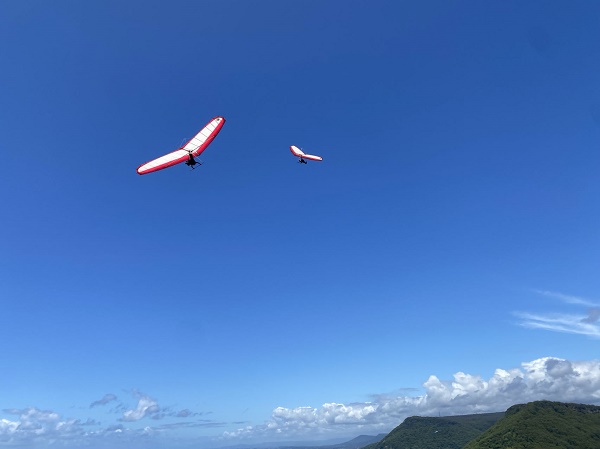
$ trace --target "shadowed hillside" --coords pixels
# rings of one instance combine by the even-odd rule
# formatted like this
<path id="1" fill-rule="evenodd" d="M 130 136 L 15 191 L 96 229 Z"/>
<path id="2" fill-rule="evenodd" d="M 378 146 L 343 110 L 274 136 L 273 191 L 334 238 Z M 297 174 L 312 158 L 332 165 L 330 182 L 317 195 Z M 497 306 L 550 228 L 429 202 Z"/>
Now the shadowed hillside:
<path id="1" fill-rule="evenodd" d="M 445 417 L 409 417 L 379 442 L 365 447 L 364 449 L 460 449 L 468 442 L 481 434 L 503 417 L 505 413 L 491 413 L 487 414 L 466 415 Z"/>

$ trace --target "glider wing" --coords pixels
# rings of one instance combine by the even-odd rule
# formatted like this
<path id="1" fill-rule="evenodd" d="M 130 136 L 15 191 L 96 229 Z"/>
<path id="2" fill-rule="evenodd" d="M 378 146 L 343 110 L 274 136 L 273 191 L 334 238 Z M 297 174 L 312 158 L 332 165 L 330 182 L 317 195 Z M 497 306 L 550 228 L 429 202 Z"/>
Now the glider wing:
<path id="1" fill-rule="evenodd" d="M 308 154 L 305 153 L 296 146 L 293 145 L 289 147 L 291 151 L 294 156 L 317 161 L 322 161 L 323 159 L 322 157 Z"/>
<path id="2" fill-rule="evenodd" d="M 187 160 L 189 157 L 189 153 L 181 149 L 179 149 L 144 164 L 138 167 L 137 171 L 140 175 L 149 173 L 163 169 Z"/>
<path id="3" fill-rule="evenodd" d="M 192 152 L 193 156 L 198 156 L 203 152 L 216 136 L 219 132 L 224 124 L 225 120 L 223 117 L 215 117 L 198 133 L 184 145 L 183 149 L 188 152 Z"/>
<path id="4" fill-rule="evenodd" d="M 224 125 L 225 121 L 224 117 L 215 117 L 201 130 L 182 147 L 172 152 L 141 165 L 136 169 L 139 175 L 145 174 L 160 170 L 185 161 L 189 159 L 189 155 L 198 156 L 204 151 L 216 136 Z"/>

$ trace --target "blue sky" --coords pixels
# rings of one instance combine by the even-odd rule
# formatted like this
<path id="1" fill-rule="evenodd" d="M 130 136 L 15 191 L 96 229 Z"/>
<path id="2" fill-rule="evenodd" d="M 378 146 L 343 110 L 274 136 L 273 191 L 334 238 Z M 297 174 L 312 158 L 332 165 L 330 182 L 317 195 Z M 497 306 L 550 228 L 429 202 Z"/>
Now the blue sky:
<path id="1" fill-rule="evenodd" d="M 60 448 L 207 448 L 268 441 L 324 440 L 387 432 L 410 415 L 504 410 L 510 404 L 540 398 L 600 403 L 599 321 L 600 117 L 600 31 L 597 26 L 600 6 L 592 2 L 301 1 L 160 1 L 48 2 L 12 0 L 0 3 L 0 124 L 2 215 L 0 226 L 0 330 L 3 340 L 0 386 L 0 447 Z M 203 166 L 192 172 L 183 165 L 140 177 L 134 170 L 140 164 L 176 148 L 218 114 L 227 118 L 223 130 L 202 156 Z M 298 165 L 288 148 L 293 143 L 325 160 Z"/>

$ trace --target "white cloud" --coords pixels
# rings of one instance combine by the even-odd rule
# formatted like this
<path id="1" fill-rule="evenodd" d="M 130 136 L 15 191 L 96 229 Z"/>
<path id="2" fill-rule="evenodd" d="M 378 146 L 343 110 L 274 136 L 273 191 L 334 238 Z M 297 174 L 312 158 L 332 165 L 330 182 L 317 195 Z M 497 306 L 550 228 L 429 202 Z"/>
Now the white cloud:
<path id="1" fill-rule="evenodd" d="M 123 414 L 122 419 L 124 421 L 137 421 L 142 419 L 146 417 L 155 417 L 160 414 L 161 410 L 156 401 L 150 397 L 142 393 L 136 392 L 136 396 L 138 396 L 138 403 L 135 409 L 126 410 Z"/>
<path id="2" fill-rule="evenodd" d="M 533 290 L 537 293 L 549 297 L 557 299 L 570 304 L 576 304 L 591 307 L 600 307 L 600 303 L 599 302 L 576 296 L 570 295 L 565 294 L 557 292 L 542 290 Z"/>
<path id="3" fill-rule="evenodd" d="M 163 439 L 168 431 L 180 428 L 206 428 L 222 426 L 224 424 L 206 420 L 169 423 L 158 426 L 133 427 L 134 423 L 112 423 L 101 427 L 98 422 L 89 419 L 84 422 L 78 419 L 68 418 L 63 417 L 55 411 L 43 410 L 33 407 L 23 409 L 5 409 L 1 411 L 15 417 L 8 419 L 4 418 L 0 419 L 0 447 L 16 447 L 32 449 L 54 447 L 64 449 L 79 449 L 83 447 L 109 447 L 115 449 L 146 449 L 166 447 L 170 445 Z M 148 400 L 146 395 L 138 400 L 138 408 L 131 411 L 141 414 L 148 413 L 144 403 Z"/>
<path id="4" fill-rule="evenodd" d="M 514 313 L 520 320 L 519 325 L 528 328 L 583 335 L 594 338 L 600 338 L 600 303 L 587 299 L 555 292 L 536 290 L 538 294 L 557 299 L 568 304 L 587 307 L 587 310 L 574 313 L 541 313 L 519 312 Z"/>
<path id="5" fill-rule="evenodd" d="M 334 437 L 352 437 L 362 433 L 374 434 L 389 431 L 411 415 L 431 416 L 502 411 L 514 404 L 543 399 L 587 403 L 600 403 L 600 360 L 574 361 L 551 357 L 545 357 L 522 363 L 519 367 L 499 368 L 488 378 L 472 373 L 458 372 L 447 380 L 432 374 L 423 383 L 424 393 L 420 395 L 400 390 L 393 394 L 374 394 L 371 402 L 349 403 L 328 402 L 320 406 L 277 407 L 262 425 L 248 426 L 223 434 L 223 439 L 253 442 Z M 160 407 L 156 400 L 145 394 L 134 391 L 136 406 L 126 410 L 118 421 L 114 420 L 101 424 L 94 420 L 66 418 L 51 410 L 42 410 L 34 407 L 2 410 L 7 416 L 0 419 L 0 446 L 12 447 L 78 449 L 82 447 L 109 447 L 115 449 L 147 449 L 165 447 L 191 446 L 191 442 L 177 432 L 186 432 L 189 436 L 194 430 L 224 427 L 227 423 L 208 420 L 185 419 L 202 414 L 187 409 L 173 411 Z M 206 441 L 196 437 L 193 445 L 206 447 Z M 165 418 L 160 425 L 153 425 L 156 416 Z"/>
<path id="6" fill-rule="evenodd" d="M 6 419 L 0 419 L 0 441 L 5 441 L 6 439 L 2 437 L 9 437 L 14 434 L 19 426 L 19 422 L 15 421 L 10 421 Z"/>
<path id="7" fill-rule="evenodd" d="M 129 422 L 139 421 L 145 418 L 150 418 L 156 420 L 160 420 L 167 417 L 186 418 L 190 418 L 203 415 L 203 413 L 194 412 L 188 409 L 183 409 L 179 411 L 175 411 L 167 407 L 161 407 L 156 400 L 145 394 L 138 391 L 133 391 L 133 394 L 138 400 L 136 407 L 132 409 L 123 408 L 120 421 Z"/>
<path id="8" fill-rule="evenodd" d="M 425 394 L 421 396 L 405 396 L 375 395 L 376 401 L 350 404 L 327 403 L 318 408 L 304 406 L 293 408 L 278 407 L 273 410 L 271 418 L 262 425 L 245 427 L 232 432 L 224 432 L 224 439 L 277 440 L 319 435 L 354 434 L 372 432 L 387 432 L 397 425 L 406 417 L 414 415 L 450 415 L 502 411 L 514 404 L 544 399 L 571 402 L 600 403 L 600 360 L 573 362 L 558 358 L 546 357 L 523 363 L 520 368 L 499 369 L 487 380 L 478 375 L 457 372 L 451 380 L 442 380 L 433 374 L 424 382 Z"/>
<path id="9" fill-rule="evenodd" d="M 600 338 L 600 323 L 596 320 L 591 319 L 590 314 L 536 314 L 524 312 L 515 312 L 515 315 L 521 319 L 520 325 L 529 328 L 584 335 L 589 337 Z"/>
<path id="10" fill-rule="evenodd" d="M 14 421 L 5 419 L 0 420 L 0 443 L 17 444 L 24 444 L 28 442 L 47 441 L 54 440 L 58 438 L 66 440 L 78 437 L 85 433 L 79 420 L 73 419 L 64 419 L 56 412 L 30 407 L 22 410 L 14 409 L 3 410 L 6 413 L 19 416 Z"/>
<path id="11" fill-rule="evenodd" d="M 145 418 L 160 419 L 167 416 L 178 419 L 195 417 L 202 414 L 185 409 L 177 413 L 160 407 L 156 400 L 141 392 L 133 391 L 133 395 L 137 401 L 135 408 L 128 409 L 121 405 L 122 417 L 103 426 L 96 420 L 88 418 L 83 420 L 63 417 L 55 411 L 43 410 L 33 407 L 22 409 L 3 409 L 3 413 L 14 416 L 14 418 L 0 419 L 0 446 L 36 448 L 58 447 L 68 449 L 90 446 L 133 449 L 141 448 L 164 447 L 162 439 L 165 433 L 172 429 L 183 428 L 218 427 L 225 424 L 206 420 L 190 420 L 177 423 L 168 423 L 158 426 L 138 426 L 137 422 Z M 100 405 L 104 405 L 117 399 L 114 394 L 107 394 L 102 399 L 92 402 L 90 408 Z"/>

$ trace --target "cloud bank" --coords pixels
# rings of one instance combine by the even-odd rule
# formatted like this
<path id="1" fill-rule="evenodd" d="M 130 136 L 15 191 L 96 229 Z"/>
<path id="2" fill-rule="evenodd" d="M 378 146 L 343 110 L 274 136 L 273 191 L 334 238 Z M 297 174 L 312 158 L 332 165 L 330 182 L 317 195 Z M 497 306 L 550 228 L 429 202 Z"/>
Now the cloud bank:
<path id="1" fill-rule="evenodd" d="M 520 368 L 506 369 L 497 368 L 492 377 L 486 380 L 480 376 L 459 372 L 454 375 L 452 380 L 441 380 L 433 374 L 424 382 L 425 394 L 418 396 L 395 396 L 377 395 L 373 402 L 347 404 L 327 403 L 318 408 L 304 406 L 293 408 L 278 407 L 273 410 L 271 418 L 262 425 L 244 427 L 232 432 L 224 432 L 223 439 L 272 440 L 320 435 L 350 434 L 387 432 L 402 422 L 406 417 L 415 415 L 428 416 L 465 414 L 503 411 L 514 404 L 544 399 L 569 402 L 600 403 L 600 360 L 574 362 L 552 357 L 546 357 L 522 363 Z"/>
<path id="2" fill-rule="evenodd" d="M 10 447 L 79 449 L 83 447 L 121 449 L 150 449 L 162 447 L 213 447 L 244 442 L 288 441 L 296 439 L 315 440 L 330 437 L 353 437 L 360 434 L 388 432 L 409 416 L 418 415 L 424 416 L 451 415 L 502 411 L 515 404 L 544 399 L 558 401 L 600 404 L 600 360 L 573 361 L 552 357 L 545 357 L 524 363 L 517 368 L 497 368 L 488 380 L 479 375 L 457 372 L 448 381 L 431 374 L 423 383 L 424 393 L 420 396 L 409 390 L 396 394 L 376 394 L 370 402 L 343 403 L 329 402 L 320 406 L 276 407 L 269 418 L 262 425 L 248 426 L 225 432 L 216 432 L 207 443 L 206 429 L 219 429 L 234 424 L 196 418 L 202 414 L 187 409 L 175 410 L 160 405 L 158 401 L 141 392 L 133 391 L 134 405 L 120 407 L 107 412 L 112 416 L 110 422 L 101 423 L 86 417 L 78 419 L 65 417 L 54 411 L 30 407 L 23 409 L 3 409 L 5 418 L 0 418 L 0 447 Z M 103 399 L 91 403 L 101 405 L 118 400 L 106 394 Z M 185 430 L 187 436 L 179 433 Z"/>
<path id="3" fill-rule="evenodd" d="M 113 416 L 110 422 L 104 424 L 89 418 L 85 419 L 67 418 L 52 410 L 42 410 L 35 407 L 3 409 L 2 413 L 9 417 L 0 419 L 0 447 L 14 447 L 31 449 L 54 447 L 64 449 L 78 449 L 82 447 L 101 448 L 109 447 L 113 449 L 122 448 L 134 449 L 139 448 L 147 449 L 168 446 L 170 441 L 163 440 L 174 429 L 207 428 L 222 427 L 224 423 L 194 418 L 203 414 L 186 409 L 174 410 L 168 407 L 161 407 L 156 400 L 145 394 L 134 390 L 131 395 L 137 400 L 135 407 L 128 407 L 121 403 L 107 412 Z M 109 404 L 118 401 L 117 396 L 110 393 L 91 403 L 89 409 Z M 154 421 L 153 425 L 140 424 L 148 418 Z"/>

